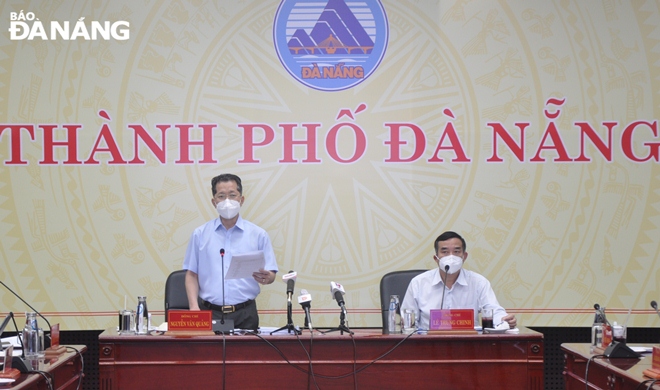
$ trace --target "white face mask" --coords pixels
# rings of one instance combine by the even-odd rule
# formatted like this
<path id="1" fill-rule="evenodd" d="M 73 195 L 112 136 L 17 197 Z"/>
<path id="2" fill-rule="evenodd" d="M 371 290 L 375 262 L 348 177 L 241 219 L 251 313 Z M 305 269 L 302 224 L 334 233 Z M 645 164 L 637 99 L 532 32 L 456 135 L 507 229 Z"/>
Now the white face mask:
<path id="1" fill-rule="evenodd" d="M 216 205 L 216 209 L 220 217 L 227 219 L 231 219 L 237 216 L 240 210 L 241 205 L 238 201 L 229 199 L 225 199 L 224 201 L 220 202 Z"/>
<path id="2" fill-rule="evenodd" d="M 452 274 L 459 272 L 461 269 L 463 264 L 463 260 L 460 256 L 451 255 L 443 257 L 439 260 L 439 266 L 442 271 L 446 270 L 446 266 L 449 266 L 447 273 Z"/>

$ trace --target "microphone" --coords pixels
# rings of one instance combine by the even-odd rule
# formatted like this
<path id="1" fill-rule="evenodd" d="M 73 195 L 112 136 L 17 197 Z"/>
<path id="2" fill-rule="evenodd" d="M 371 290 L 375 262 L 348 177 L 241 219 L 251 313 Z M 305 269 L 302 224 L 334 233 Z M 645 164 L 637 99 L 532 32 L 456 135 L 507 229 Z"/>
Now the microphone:
<path id="1" fill-rule="evenodd" d="M 0 279 L 0 284 L 1 284 L 9 291 L 38 315 L 45 321 L 48 326 L 48 330 L 50 331 L 51 330 L 51 326 L 48 320 L 38 311 L 28 303 L 15 292 L 10 288 L 3 282 Z"/>
<path id="2" fill-rule="evenodd" d="M 286 282 L 287 284 L 287 299 L 290 304 L 292 297 L 294 290 L 295 282 L 297 277 L 297 273 L 291 270 L 286 274 L 282 276 L 282 280 Z"/>
<path id="3" fill-rule="evenodd" d="M 343 296 L 345 293 L 345 291 L 342 285 L 333 281 L 331 281 L 331 293 L 338 304 L 341 308 L 343 313 L 346 314 L 345 302 L 344 301 Z"/>
<path id="4" fill-rule="evenodd" d="M 599 304 L 598 303 L 594 304 L 594 308 L 597 312 L 598 316 L 599 314 L 602 320 L 602 323 L 609 325 L 611 328 L 611 325 L 607 319 L 604 310 L 604 308 L 601 308 Z"/>
<path id="5" fill-rule="evenodd" d="M 305 312 L 305 322 L 304 326 L 309 328 L 313 332 L 313 328 L 312 324 L 310 311 L 312 298 L 306 289 L 301 289 L 300 294 L 298 298 L 298 302 L 302 307 Z"/>
<path id="6" fill-rule="evenodd" d="M 450 267 L 451 266 L 447 265 L 445 267 L 445 281 L 443 281 L 443 293 L 441 303 L 441 311 L 443 308 L 444 300 L 446 288 L 446 282 L 448 275 L 448 273 L 447 273 Z"/>
<path id="7" fill-rule="evenodd" d="M 655 300 L 652 300 L 650 303 L 651 307 L 655 310 L 659 317 L 660 317 L 660 310 L 659 312 L 657 304 Z"/>
<path id="8" fill-rule="evenodd" d="M 286 274 L 282 276 L 282 280 L 287 282 L 287 324 L 281 328 L 277 329 L 270 333 L 271 335 L 282 330 L 286 329 L 288 333 L 294 332 L 297 335 L 301 334 L 302 332 L 294 326 L 292 316 L 292 297 L 297 273 L 291 270 Z"/>

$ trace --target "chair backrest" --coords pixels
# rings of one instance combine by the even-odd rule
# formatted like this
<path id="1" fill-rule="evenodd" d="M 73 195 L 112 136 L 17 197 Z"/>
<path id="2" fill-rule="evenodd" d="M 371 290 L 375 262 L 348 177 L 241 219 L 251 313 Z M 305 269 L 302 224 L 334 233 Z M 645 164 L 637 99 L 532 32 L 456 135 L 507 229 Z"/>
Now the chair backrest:
<path id="1" fill-rule="evenodd" d="M 410 281 L 416 276 L 428 270 L 405 270 L 403 271 L 396 271 L 388 273 L 381 278 L 380 287 L 380 298 L 382 318 L 382 326 L 383 330 L 387 330 L 389 303 L 391 295 L 398 295 L 401 302 L 402 302 Z"/>
<path id="2" fill-rule="evenodd" d="M 185 277 L 187 270 L 178 270 L 171 273 L 166 280 L 165 289 L 164 307 L 165 311 L 165 321 L 167 321 L 167 314 L 169 309 L 178 310 L 176 309 L 189 310 L 189 305 L 185 285 Z"/>

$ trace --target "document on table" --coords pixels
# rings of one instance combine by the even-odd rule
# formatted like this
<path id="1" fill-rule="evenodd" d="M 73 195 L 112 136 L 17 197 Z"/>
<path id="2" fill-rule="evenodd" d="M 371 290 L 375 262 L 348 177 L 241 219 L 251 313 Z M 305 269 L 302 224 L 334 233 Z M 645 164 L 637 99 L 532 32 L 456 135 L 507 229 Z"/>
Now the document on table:
<path id="1" fill-rule="evenodd" d="M 10 345 L 12 345 L 16 348 L 14 349 L 18 349 L 22 348 L 22 343 L 18 340 L 18 336 L 10 336 L 12 337 L 8 337 L 0 339 L 1 340 L 3 349 L 9 346 Z"/>
<path id="2" fill-rule="evenodd" d="M 12 355 L 10 356 L 20 356 L 22 355 L 22 351 L 20 348 L 16 348 L 12 346 Z M 5 354 L 6 355 L 9 350 L 9 348 L 4 348 L 3 346 L 3 350 L 0 350 L 0 358 L 4 358 Z M 0 363 L 4 362 L 3 361 L 3 359 L 0 359 Z"/>
<path id="3" fill-rule="evenodd" d="M 230 266 L 224 279 L 231 279 L 252 278 L 253 273 L 265 267 L 265 259 L 263 251 L 258 251 L 252 252 L 232 255 Z"/>

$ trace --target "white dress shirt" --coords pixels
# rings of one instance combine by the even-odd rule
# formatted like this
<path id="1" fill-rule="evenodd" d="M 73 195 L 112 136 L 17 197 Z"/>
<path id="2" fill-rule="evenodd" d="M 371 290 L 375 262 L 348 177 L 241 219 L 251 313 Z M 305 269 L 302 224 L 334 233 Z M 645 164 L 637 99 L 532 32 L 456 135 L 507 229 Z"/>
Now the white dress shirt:
<path id="1" fill-rule="evenodd" d="M 451 289 L 446 289 L 442 309 L 474 309 L 475 326 L 480 326 L 479 319 L 479 313 L 482 308 L 493 308 L 493 323 L 495 327 L 502 322 L 502 317 L 506 316 L 506 311 L 500 306 L 490 283 L 484 276 L 472 271 L 461 269 L 459 276 Z M 439 269 L 435 268 L 419 275 L 411 280 L 401 305 L 401 310 L 411 309 L 415 312 L 418 329 L 429 330 L 430 310 L 441 308 L 444 285 L 441 278 Z"/>
<path id="2" fill-rule="evenodd" d="M 225 294 L 224 301 L 222 294 L 222 274 L 226 274 L 231 264 L 233 255 L 257 251 L 263 251 L 265 258 L 265 269 L 270 271 L 277 272 L 278 268 L 270 239 L 266 231 L 260 227 L 244 219 L 239 215 L 236 225 L 227 230 L 218 217 L 197 228 L 193 232 L 186 251 L 183 268 L 198 274 L 199 288 L 199 297 L 216 305 L 235 305 L 255 298 L 260 292 L 260 285 L 252 278 L 225 280 Z M 219 253 L 221 248 L 225 249 L 224 262 L 224 271 L 222 267 L 222 259 Z"/>

